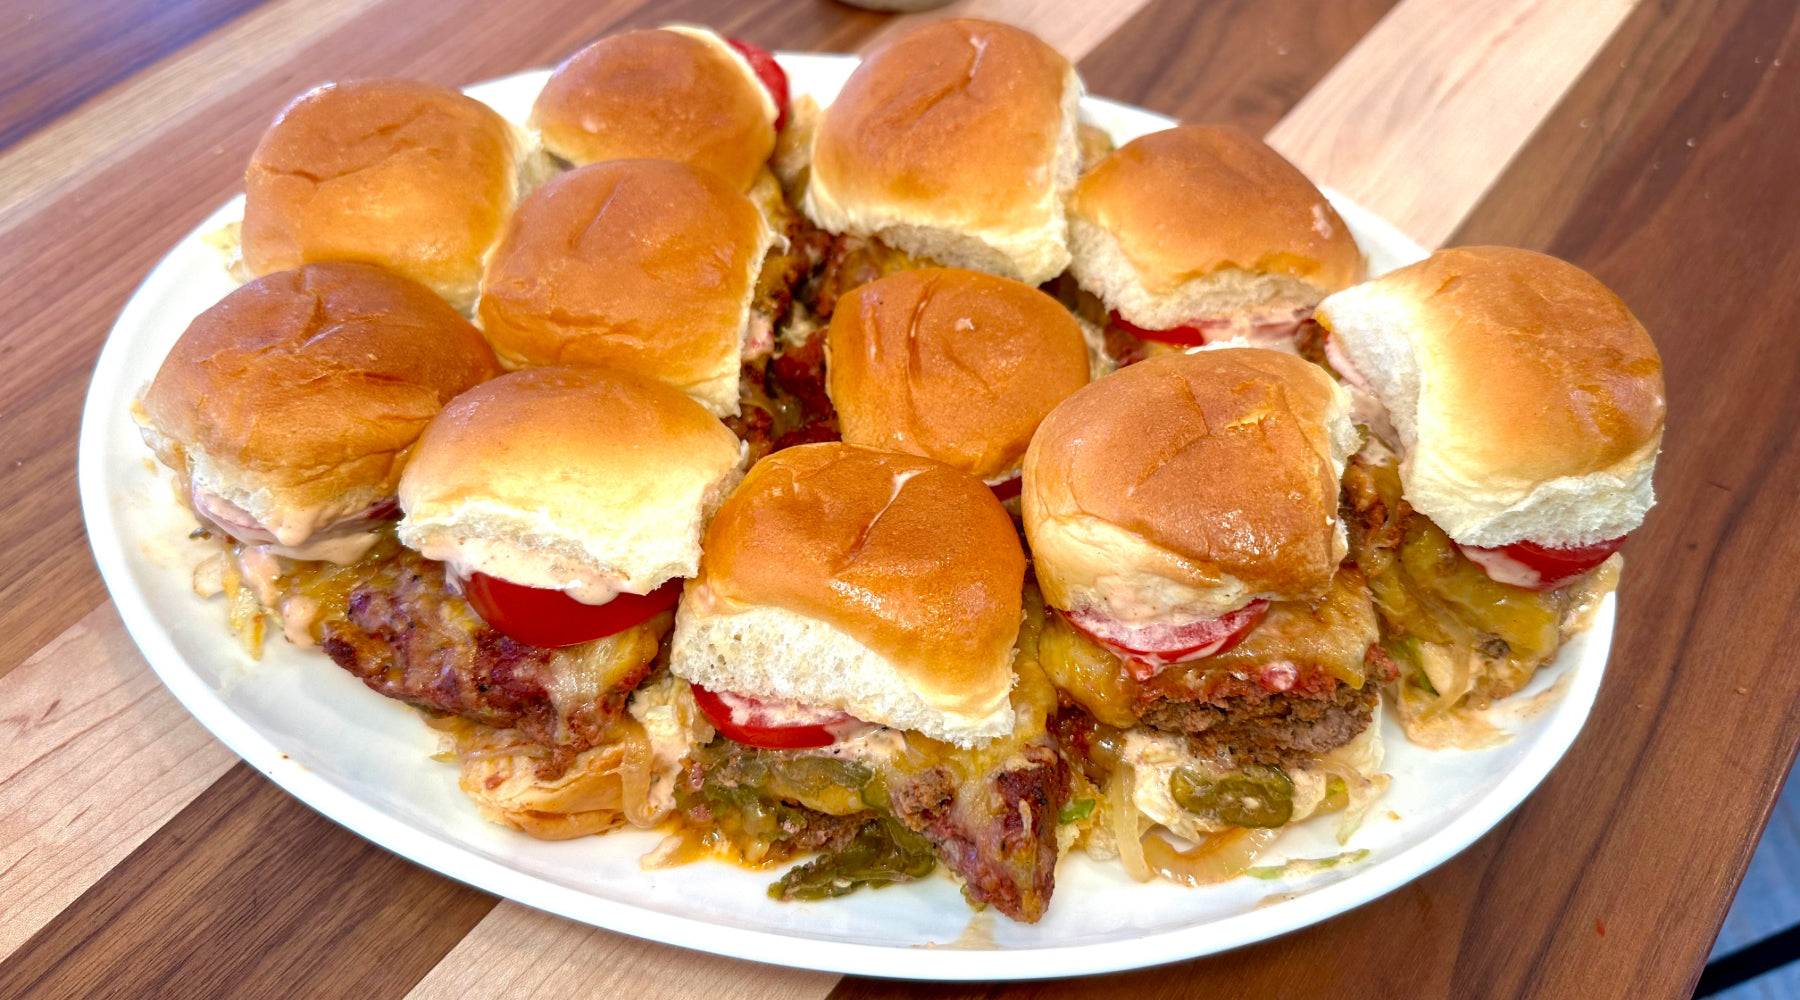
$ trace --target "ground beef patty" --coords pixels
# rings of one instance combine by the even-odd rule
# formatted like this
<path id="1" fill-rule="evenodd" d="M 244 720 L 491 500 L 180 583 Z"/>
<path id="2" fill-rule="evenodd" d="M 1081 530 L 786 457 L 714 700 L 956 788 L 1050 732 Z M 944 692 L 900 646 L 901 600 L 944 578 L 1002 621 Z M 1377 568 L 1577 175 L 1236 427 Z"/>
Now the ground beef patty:
<path id="1" fill-rule="evenodd" d="M 487 626 L 445 580 L 442 565 L 406 549 L 351 589 L 344 618 L 325 621 L 321 646 L 330 658 L 380 694 L 437 712 L 460 716 L 494 728 L 515 729 L 552 752 L 539 776 L 555 777 L 577 753 L 601 742 L 607 725 L 622 713 L 633 689 L 652 667 L 649 659 L 600 690 L 573 697 L 554 694 L 575 687 L 559 676 L 582 647 L 551 650 L 520 643 Z"/>
<path id="2" fill-rule="evenodd" d="M 1325 698 L 1282 694 L 1233 696 L 1205 703 L 1164 700 L 1147 707 L 1141 722 L 1162 730 L 1189 734 L 1202 754 L 1226 758 L 1237 764 L 1291 765 L 1347 743 L 1369 725 L 1377 699 L 1377 685 L 1367 682 L 1359 688 L 1339 683 Z"/>
<path id="3" fill-rule="evenodd" d="M 1048 739 L 1027 744 L 1005 766 L 959 789 L 945 768 L 933 768 L 894 785 L 892 804 L 895 817 L 931 842 L 943 863 L 965 882 L 965 892 L 975 902 L 990 905 L 1014 920 L 1034 922 L 1043 915 L 1053 892 L 1058 852 L 1056 833 L 1058 816 L 1069 795 L 1070 770 Z"/>

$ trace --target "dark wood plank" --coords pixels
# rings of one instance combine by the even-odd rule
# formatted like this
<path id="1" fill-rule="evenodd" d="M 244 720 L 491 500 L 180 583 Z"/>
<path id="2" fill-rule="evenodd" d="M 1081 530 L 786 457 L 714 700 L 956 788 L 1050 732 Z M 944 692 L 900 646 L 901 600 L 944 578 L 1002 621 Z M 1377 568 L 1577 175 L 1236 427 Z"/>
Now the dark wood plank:
<path id="1" fill-rule="evenodd" d="M 0 965 L 0 996 L 15 998 L 320 998 L 401 996 L 496 904 L 496 898 L 436 875 L 375 847 L 301 805 L 248 766 L 240 764 Z"/>
<path id="2" fill-rule="evenodd" d="M 97 349 L 131 291 L 169 246 L 240 186 L 240 172 L 259 133 L 278 108 L 301 89 L 321 81 L 357 75 L 411 75 L 456 86 L 554 62 L 588 40 L 613 29 L 678 20 L 712 22 L 765 43 L 797 48 L 848 48 L 883 24 L 885 17 L 829 3 L 616 0 L 522 0 L 498 5 L 469 0 L 390 0 L 330 32 L 249 84 L 215 96 L 128 161 L 105 167 L 45 205 L 26 205 L 17 224 L 0 239 L 0 397 L 9 432 L 0 439 L 0 506 L 10 511 L 0 528 L 0 641 L 0 675 L 97 606 L 106 597 L 86 546 L 76 499 L 74 456 L 81 404 Z"/>
<path id="3" fill-rule="evenodd" d="M 1658 480 L 1661 504 L 1626 549 L 1629 566 L 1612 664 L 1593 718 L 1567 759 L 1517 814 L 1464 854 L 1417 882 L 1344 918 L 1216 959 L 1105 980 L 927 992 L 935 996 L 1171 996 L 1226 983 L 1232 995 L 1300 997 L 1681 997 L 1689 994 L 1800 739 L 1800 674 L 1790 668 L 1800 632 L 1800 514 L 1791 497 L 1800 477 L 1800 326 L 1800 190 L 1793 184 L 1800 141 L 1800 10 L 1781 0 L 1642 4 L 1455 240 L 1506 241 L 1546 249 L 1585 264 L 1619 291 L 1656 335 L 1667 365 L 1671 420 Z M 867 982 L 845 985 L 841 997 L 887 996 L 899 990 Z"/>
<path id="4" fill-rule="evenodd" d="M 33 3 L 10 0 L 0 6 L 0 91 L 0 152 L 99 92 L 263 2 L 259 0 L 90 0 L 79 3 Z"/>
<path id="5" fill-rule="evenodd" d="M 1259 136 L 1275 124 L 1393 5 L 1396 0 L 1234 0 L 1196 4 L 1189 0 L 1154 0 L 1079 63 L 1091 93 L 1134 103 L 1188 121 L 1233 123 Z"/>

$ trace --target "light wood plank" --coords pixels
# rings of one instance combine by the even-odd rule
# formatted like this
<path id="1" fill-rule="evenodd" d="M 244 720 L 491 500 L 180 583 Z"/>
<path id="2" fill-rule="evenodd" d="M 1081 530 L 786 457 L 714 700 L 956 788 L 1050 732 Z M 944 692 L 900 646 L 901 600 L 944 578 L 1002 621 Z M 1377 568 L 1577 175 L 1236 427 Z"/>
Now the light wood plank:
<path id="1" fill-rule="evenodd" d="M 708 955 L 657 944 L 567 921 L 512 902 L 501 902 L 407 995 L 407 1000 L 566 998 L 628 997 L 632 1000 L 771 998 L 798 1000 L 827 997 L 841 977 L 834 974 L 779 968 Z"/>
<path id="2" fill-rule="evenodd" d="M 0 996 L 12 1000 L 135 1000 L 146 997 L 186 1000 L 345 1000 L 396 1000 L 419 981 L 495 906 L 497 898 L 413 864 L 366 841 L 297 801 L 254 769 L 239 762 L 0 964 Z"/>
<path id="3" fill-rule="evenodd" d="M 0 680 L 0 915 L 0 958 L 4 958 L 215 781 L 236 758 L 197 723 L 150 671 L 109 601 Z"/>
<path id="4" fill-rule="evenodd" d="M 146 71 L 109 90 L 0 155 L 0 235 L 8 228 L 7 218 L 23 205 L 53 196 L 64 187 L 79 182 L 85 174 L 120 161 L 178 121 L 217 101 L 218 95 L 260 75 L 313 40 L 375 5 L 380 0 L 276 0 L 228 24 Z"/>
<path id="5" fill-rule="evenodd" d="M 1456 228 L 1632 10 L 1638 0 L 1406 0 L 1389 13 L 1268 136 L 1268 141 L 1318 182 L 1330 185 L 1390 221 L 1427 247 L 1438 245 Z"/>
<path id="6" fill-rule="evenodd" d="M 900 33 L 929 22 L 954 17 L 975 17 L 1007 23 L 1032 31 L 1072 61 L 1080 60 L 1146 5 L 1151 0 L 958 0 L 936 10 L 898 17 L 878 31 L 860 49 L 867 51 Z"/>

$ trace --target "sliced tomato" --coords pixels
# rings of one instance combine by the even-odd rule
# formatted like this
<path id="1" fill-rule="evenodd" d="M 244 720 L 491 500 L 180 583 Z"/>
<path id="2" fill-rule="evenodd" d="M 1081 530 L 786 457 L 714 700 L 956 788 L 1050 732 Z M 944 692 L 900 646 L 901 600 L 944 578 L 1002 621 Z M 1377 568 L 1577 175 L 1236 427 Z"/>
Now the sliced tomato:
<path id="1" fill-rule="evenodd" d="M 1151 329 L 1139 327 L 1127 321 L 1116 310 L 1109 313 L 1111 322 L 1126 332 L 1141 340 L 1161 342 L 1178 346 L 1202 346 L 1208 342 L 1205 326 L 1179 326 L 1166 329 Z"/>
<path id="2" fill-rule="evenodd" d="M 769 51 L 757 45 L 734 38 L 727 38 L 727 42 L 744 57 L 775 102 L 778 111 L 774 126 L 778 132 L 786 125 L 790 105 L 789 83 L 785 72 Z"/>
<path id="3" fill-rule="evenodd" d="M 991 490 L 997 499 L 1003 502 L 1020 496 L 1022 488 L 1022 475 L 1014 475 L 1012 478 L 990 486 Z"/>
<path id="4" fill-rule="evenodd" d="M 1163 329 L 1142 328 L 1128 322 L 1115 310 L 1109 314 L 1111 323 L 1140 340 L 1153 341 L 1184 347 L 1201 346 L 1235 336 L 1242 336 L 1257 346 L 1272 346 L 1291 341 L 1297 333 L 1300 324 L 1311 315 L 1311 309 L 1296 309 L 1291 316 L 1256 316 L 1251 318 L 1247 332 L 1228 319 L 1197 320 L 1190 324 Z"/>
<path id="5" fill-rule="evenodd" d="M 1215 619 L 1204 619 L 1181 625 L 1159 625 L 1132 627 L 1092 611 L 1061 612 L 1071 625 L 1122 659 L 1128 672 L 1139 681 L 1149 681 L 1169 665 L 1221 654 L 1241 642 L 1262 620 L 1268 609 L 1268 601 L 1259 599 Z"/>
<path id="6" fill-rule="evenodd" d="M 1495 581 L 1538 591 L 1553 590 L 1568 583 L 1606 560 L 1624 544 L 1626 536 L 1585 546 L 1564 548 L 1553 548 L 1526 541 L 1493 548 L 1457 545 L 1463 554 L 1478 565 Z"/>
<path id="7" fill-rule="evenodd" d="M 698 706 L 720 733 L 741 744 L 770 749 L 806 749 L 830 746 L 848 728 L 860 728 L 861 724 L 853 717 L 841 711 L 773 702 L 729 692 L 715 692 L 697 685 L 691 685 L 691 690 Z"/>
<path id="8" fill-rule="evenodd" d="M 673 578 L 645 595 L 622 593 L 604 604 L 592 605 L 578 601 L 561 591 L 524 586 L 477 572 L 465 583 L 465 597 L 486 623 L 514 640 L 534 646 L 554 648 L 595 640 L 635 626 L 674 606 L 680 598 L 683 579 Z"/>

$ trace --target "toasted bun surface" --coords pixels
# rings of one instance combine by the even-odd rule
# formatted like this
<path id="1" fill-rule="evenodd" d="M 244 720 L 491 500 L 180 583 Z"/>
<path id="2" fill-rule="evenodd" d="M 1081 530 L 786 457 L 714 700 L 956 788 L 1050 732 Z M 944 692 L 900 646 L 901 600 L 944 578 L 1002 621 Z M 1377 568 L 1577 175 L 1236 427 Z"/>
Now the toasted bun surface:
<path id="1" fill-rule="evenodd" d="M 1348 397 L 1321 369 L 1285 352 L 1231 347 L 1154 358 L 1100 379 L 1066 399 L 1042 424 L 1024 460 L 1022 509 L 1037 576 L 1049 604 L 1068 610 L 1094 609 L 1130 624 L 1171 623 L 1216 616 L 1255 599 L 1307 599 L 1324 591 L 1348 547 L 1337 514 L 1342 466 L 1358 440 L 1347 415 Z"/>
<path id="2" fill-rule="evenodd" d="M 1404 452 L 1402 475 L 1408 501 L 1462 544 L 1493 547 L 1526 539 L 1553 547 L 1583 545 L 1617 537 L 1638 526 L 1654 501 L 1651 478 L 1666 415 L 1661 359 L 1647 332 L 1616 294 L 1575 265 L 1532 251 L 1497 247 L 1469 247 L 1444 251 L 1325 300 L 1318 313 L 1339 352 L 1387 410 Z"/>
<path id="3" fill-rule="evenodd" d="M 165 464 L 188 476 L 195 488 L 230 500 L 293 545 L 317 526 L 392 496 L 413 445 L 439 410 L 458 393 L 498 373 L 495 359 L 472 325 L 425 286 L 374 267 L 350 263 L 321 263 L 260 277 L 237 289 L 194 319 L 168 354 L 144 397 L 145 437 Z"/>
<path id="4" fill-rule="evenodd" d="M 316 261 L 345 260 L 377 264 L 424 283 L 463 310 L 473 304 L 484 258 L 517 200 L 523 147 L 516 129 L 486 105 L 450 89 L 412 80 L 381 79 L 327 84 L 302 95 L 281 112 L 262 138 L 248 166 L 241 250 L 248 269 L 258 276 Z"/>
<path id="5" fill-rule="evenodd" d="M 1069 200 L 1072 270 L 1080 284 L 1133 324 L 1158 329 L 1249 313 L 1304 307 L 1361 279 L 1363 256 L 1344 223 L 1317 188 L 1296 168 L 1262 142 L 1228 126 L 1184 125 L 1145 135 L 1114 151 L 1080 179 Z"/>
<path id="6" fill-rule="evenodd" d="M 486 336 L 505 366 L 562 365 L 606 367 L 658 379 L 694 396 L 716 414 L 736 414 L 740 357 L 756 278 L 772 236 L 754 204 L 712 173 L 672 161 L 624 159 L 580 168 L 548 181 L 522 203 L 486 266 L 479 309 Z"/>
<path id="7" fill-rule="evenodd" d="M 1051 297 L 1021 282 L 956 268 L 904 271 L 857 288 L 834 310 L 827 340 L 829 389 L 846 442 L 934 458 L 989 482 L 1017 470 L 1036 427 L 1057 403 L 1089 381 L 1089 358 L 1083 335 L 1071 314 Z"/>
<path id="8" fill-rule="evenodd" d="M 1081 85 L 1068 61 L 1029 32 L 992 22 L 963 18 L 933 23 L 906 33 L 866 56 L 820 119 L 814 138 L 811 176 L 801 207 L 818 226 L 833 232 L 876 237 L 901 250 L 945 264 L 1005 275 L 1035 285 L 1057 275 L 1068 263 L 1063 199 L 1074 181 L 1080 158 L 1074 132 Z"/>
<path id="9" fill-rule="evenodd" d="M 529 119 L 548 152 L 578 166 L 607 160 L 648 158 L 675 160 L 712 171 L 741 191 L 748 188 L 775 148 L 776 104 L 742 57 L 710 30 L 672 27 L 626 32 L 601 39 L 573 54 L 554 71 L 535 102 Z"/>
<path id="10" fill-rule="evenodd" d="M 504 375 L 455 398 L 428 427 L 400 484 L 401 541 L 428 556 L 529 586 L 563 590 L 596 604 L 621 591 L 643 594 L 674 576 L 692 576 L 698 566 L 700 537 L 707 520 L 741 475 L 744 448 L 735 436 L 695 402 L 665 385 L 623 373 L 590 369 L 536 368 Z"/>
<path id="11" fill-rule="evenodd" d="M 699 577 L 690 583 L 678 613 L 671 668 L 679 676 L 713 689 L 835 708 L 867 720 L 967 745 L 1011 731 L 1012 652 L 1020 624 L 1024 558 L 1009 516 L 980 481 L 932 460 L 837 443 L 791 447 L 759 462 L 720 510 L 707 534 Z"/>

